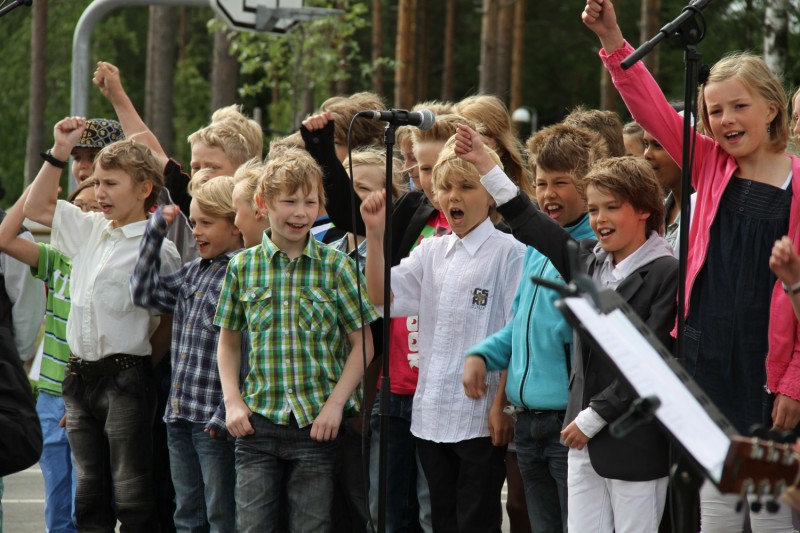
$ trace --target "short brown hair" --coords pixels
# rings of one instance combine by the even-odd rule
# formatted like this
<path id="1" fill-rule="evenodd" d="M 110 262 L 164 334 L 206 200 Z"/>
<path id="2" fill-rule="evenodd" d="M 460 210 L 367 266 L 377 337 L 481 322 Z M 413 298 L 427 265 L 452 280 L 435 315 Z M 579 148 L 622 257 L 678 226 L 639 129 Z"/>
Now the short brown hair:
<path id="1" fill-rule="evenodd" d="M 576 106 L 561 123 L 565 124 L 580 127 L 596 132 L 607 142 L 609 157 L 617 157 L 625 155 L 624 141 L 622 131 L 623 127 L 618 115 L 614 111 L 592 109 L 588 109 L 582 106 Z"/>
<path id="2" fill-rule="evenodd" d="M 258 184 L 256 192 L 257 197 L 262 199 L 266 205 L 270 205 L 274 199 L 283 193 L 291 194 L 301 189 L 306 194 L 310 192 L 316 183 L 320 207 L 325 205 L 325 193 L 322 180 L 323 172 L 312 156 L 305 150 L 291 147 L 287 147 L 264 165 L 263 174 Z"/>
<path id="3" fill-rule="evenodd" d="M 747 52 L 735 52 L 724 57 L 712 66 L 707 81 L 699 88 L 698 103 L 699 115 L 706 134 L 713 135 L 709 126 L 709 117 L 704 95 L 704 89 L 710 83 L 714 83 L 736 78 L 751 92 L 776 108 L 776 116 L 769 125 L 769 147 L 775 152 L 781 152 L 786 149 L 790 134 L 787 114 L 788 106 L 788 99 L 785 91 L 779 79 L 770 69 L 763 58 Z"/>
<path id="4" fill-rule="evenodd" d="M 240 106 L 236 105 L 221 108 L 214 113 L 210 124 L 191 134 L 188 138 L 188 142 L 193 145 L 197 142 L 201 142 L 207 146 L 221 149 L 235 168 L 254 157 L 261 157 L 263 148 L 263 133 L 259 124 L 243 114 Z"/>
<path id="5" fill-rule="evenodd" d="M 334 128 L 334 137 L 336 142 L 343 145 L 347 145 L 347 132 L 353 118 L 358 112 L 368 110 L 382 110 L 386 108 L 385 103 L 381 96 L 371 92 L 359 92 L 348 96 L 335 96 L 328 99 L 319 107 L 323 111 L 329 111 L 333 114 Z M 378 144 L 382 142 L 385 124 L 379 121 L 363 119 L 354 122 L 351 134 L 351 143 L 353 148 L 363 146 Z"/>
<path id="6" fill-rule="evenodd" d="M 156 203 L 159 194 L 164 185 L 163 167 L 156 158 L 148 147 L 134 139 L 127 139 L 118 141 L 103 148 L 96 156 L 93 163 L 93 175 L 99 165 L 105 170 L 120 170 L 129 175 L 135 184 L 139 184 L 149 181 L 153 185 L 151 193 L 144 201 L 144 209 L 147 213 Z"/>
<path id="7" fill-rule="evenodd" d="M 548 172 L 562 172 L 572 175 L 575 187 L 582 196 L 584 189 L 584 178 L 595 163 L 600 160 L 608 157 L 608 150 L 606 142 L 596 133 L 582 128 L 563 124 L 558 124 L 543 129 L 532 135 L 526 143 L 529 155 L 529 164 L 533 170 L 534 180 L 538 169 Z"/>
<path id="8" fill-rule="evenodd" d="M 642 157 L 623 156 L 601 160 L 594 165 L 584 179 L 584 196 L 586 187 L 592 186 L 601 191 L 609 193 L 618 199 L 632 205 L 635 210 L 649 214 L 646 224 L 646 238 L 653 230 L 663 236 L 665 215 L 664 198 L 663 190 L 650 164 Z"/>

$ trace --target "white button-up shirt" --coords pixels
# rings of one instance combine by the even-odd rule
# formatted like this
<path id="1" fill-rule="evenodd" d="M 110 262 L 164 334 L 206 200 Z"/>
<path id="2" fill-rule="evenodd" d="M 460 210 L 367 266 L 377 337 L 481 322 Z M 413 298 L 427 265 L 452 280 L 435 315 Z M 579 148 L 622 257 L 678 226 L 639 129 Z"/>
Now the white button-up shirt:
<path id="1" fill-rule="evenodd" d="M 436 442 L 457 442 L 473 438 L 489 436 L 488 415 L 499 384 L 499 372 L 488 374 L 489 387 L 485 398 L 478 400 L 469 399 L 464 393 L 462 377 L 467 349 L 505 326 L 511 318 L 513 300 L 521 277 L 525 247 L 511 236 L 496 230 L 488 218 L 461 240 L 456 234 L 424 240 L 410 255 L 392 269 L 392 316 L 419 315 L 419 377 L 413 405 L 411 431 L 417 437 Z"/>
<path id="2" fill-rule="evenodd" d="M 51 240 L 52 247 L 72 259 L 71 290 L 71 309 L 67 324 L 67 341 L 73 354 L 87 361 L 97 361 L 109 355 L 120 353 L 145 356 L 150 355 L 152 351 L 149 339 L 159 323 L 159 317 L 151 316 L 147 310 L 134 306 L 129 289 L 129 280 L 137 260 L 140 241 L 146 226 L 146 220 L 116 228 L 100 213 L 82 213 L 80 209 L 60 199 L 54 212 Z M 165 239 L 161 252 L 161 274 L 168 274 L 180 267 L 180 258 L 173 243 Z"/>

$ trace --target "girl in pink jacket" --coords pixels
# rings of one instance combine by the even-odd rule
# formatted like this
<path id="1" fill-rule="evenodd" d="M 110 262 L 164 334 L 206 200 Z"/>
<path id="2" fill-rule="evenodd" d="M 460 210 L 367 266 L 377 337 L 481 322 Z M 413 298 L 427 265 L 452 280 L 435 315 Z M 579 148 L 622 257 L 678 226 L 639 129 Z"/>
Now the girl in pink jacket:
<path id="1" fill-rule="evenodd" d="M 698 195 L 690 233 L 687 265 L 684 352 L 684 366 L 739 431 L 746 435 L 753 424 L 792 430 L 800 420 L 800 335 L 790 301 L 768 266 L 774 240 L 789 234 L 797 247 L 800 224 L 800 178 L 800 159 L 785 154 L 789 136 L 788 99 L 778 79 L 759 57 L 738 52 L 715 63 L 699 94 L 699 118 L 708 136 L 697 135 L 692 181 Z M 599 36 L 603 47 L 600 55 L 634 119 L 657 139 L 675 161 L 681 161 L 683 119 L 672 108 L 641 61 L 624 71 L 619 63 L 633 51 L 618 28 L 612 0 L 587 0 L 582 21 Z M 744 519 L 714 491 L 703 489 L 702 531 L 735 531 Z M 775 515 L 753 515 L 753 531 L 764 530 L 758 522 L 783 523 L 791 531 L 788 508 Z M 724 516 L 710 517 L 714 514 L 729 515 L 732 521 L 724 523 Z"/>

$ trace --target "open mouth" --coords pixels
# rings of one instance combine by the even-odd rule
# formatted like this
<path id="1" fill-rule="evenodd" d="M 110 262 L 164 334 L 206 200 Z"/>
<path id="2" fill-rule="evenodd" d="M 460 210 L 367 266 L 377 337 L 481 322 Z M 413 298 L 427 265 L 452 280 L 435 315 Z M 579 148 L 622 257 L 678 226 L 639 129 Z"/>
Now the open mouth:
<path id="1" fill-rule="evenodd" d="M 740 132 L 734 132 L 726 133 L 724 137 L 728 140 L 734 140 L 739 138 L 744 135 L 744 132 L 738 131 Z"/>
<path id="2" fill-rule="evenodd" d="M 615 230 L 607 228 L 603 228 L 598 230 L 598 236 L 602 242 L 602 240 L 604 240 L 608 239 L 614 232 L 615 234 Z"/>
<path id="3" fill-rule="evenodd" d="M 205 241 L 201 241 L 197 240 L 196 243 L 199 249 L 203 250 L 204 249 L 209 246 L 209 243 Z"/>
<path id="4" fill-rule="evenodd" d="M 287 223 L 287 224 L 290 228 L 298 231 L 303 229 L 307 226 L 305 224 L 289 223 Z"/>
<path id="5" fill-rule="evenodd" d="M 450 208 L 450 216 L 452 220 L 456 222 L 460 222 L 464 217 L 464 212 L 460 209 L 456 208 L 452 208 L 451 210 Z"/>
<path id="6" fill-rule="evenodd" d="M 102 212 L 105 213 L 109 213 L 112 208 L 113 207 L 109 204 L 100 203 L 99 205 Z"/>
<path id="7" fill-rule="evenodd" d="M 551 203 L 545 205 L 545 213 L 552 218 L 558 218 L 563 211 L 563 205 Z"/>

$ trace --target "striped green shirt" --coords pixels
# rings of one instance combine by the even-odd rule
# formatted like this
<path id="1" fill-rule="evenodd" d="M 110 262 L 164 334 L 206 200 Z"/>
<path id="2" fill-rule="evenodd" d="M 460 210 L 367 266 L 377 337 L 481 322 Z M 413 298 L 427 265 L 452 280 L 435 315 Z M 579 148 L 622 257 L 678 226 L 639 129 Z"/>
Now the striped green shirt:
<path id="1" fill-rule="evenodd" d="M 229 262 L 216 313 L 214 324 L 233 330 L 248 332 L 249 352 L 249 371 L 242 387 L 242 398 L 251 410 L 278 424 L 288 425 L 292 412 L 301 428 L 310 425 L 318 415 L 340 377 L 350 349 L 347 335 L 359 329 L 361 322 L 356 284 L 358 277 L 354 262 L 346 255 L 311 238 L 300 256 L 292 260 L 271 241 L 267 231 L 260 245 L 243 251 Z M 361 276 L 364 323 L 369 324 L 379 316 L 366 298 L 365 283 Z M 345 406 L 346 415 L 355 414 L 358 407 L 356 398 L 352 397 Z"/>
<path id="2" fill-rule="evenodd" d="M 71 353 L 66 340 L 66 333 L 67 321 L 71 306 L 70 299 L 70 286 L 71 262 L 69 258 L 51 248 L 49 244 L 37 243 L 39 250 L 39 266 L 31 268 L 32 276 L 42 280 L 48 285 L 48 292 L 46 304 L 45 331 L 43 353 L 39 379 L 37 388 L 41 391 L 57 396 L 62 396 L 61 383 L 64 377 L 65 366 Z"/>

